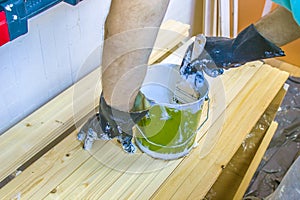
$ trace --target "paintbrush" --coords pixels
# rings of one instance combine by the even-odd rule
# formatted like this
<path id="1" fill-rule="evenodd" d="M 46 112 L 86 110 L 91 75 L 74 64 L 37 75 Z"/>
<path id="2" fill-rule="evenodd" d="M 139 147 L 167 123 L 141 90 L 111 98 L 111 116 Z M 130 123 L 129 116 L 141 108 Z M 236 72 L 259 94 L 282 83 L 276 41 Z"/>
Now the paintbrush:
<path id="1" fill-rule="evenodd" d="M 204 78 L 203 73 L 199 72 L 195 73 L 196 74 L 186 76 L 182 71 L 183 70 L 190 64 L 196 61 L 198 61 L 197 60 L 204 49 L 205 43 L 206 43 L 206 39 L 204 35 L 198 35 L 195 39 L 195 40 L 188 48 L 183 59 L 183 61 L 179 70 L 181 74 L 182 80 L 177 83 L 175 88 L 174 97 L 174 101 L 177 103 L 181 103 L 183 104 L 193 102 L 199 99 L 200 95 L 199 90 L 196 88 L 201 88 L 201 82 L 203 85 L 204 81 Z"/>

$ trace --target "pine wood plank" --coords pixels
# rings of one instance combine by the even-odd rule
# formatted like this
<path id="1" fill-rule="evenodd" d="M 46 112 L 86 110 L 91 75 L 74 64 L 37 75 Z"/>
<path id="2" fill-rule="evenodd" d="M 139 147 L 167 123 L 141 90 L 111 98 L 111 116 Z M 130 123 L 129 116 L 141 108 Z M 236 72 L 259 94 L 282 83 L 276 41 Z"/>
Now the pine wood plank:
<path id="1" fill-rule="evenodd" d="M 257 168 L 271 140 L 278 126 L 278 123 L 274 122 L 272 122 L 265 136 L 258 149 L 256 154 L 253 159 L 238 189 L 233 199 L 234 200 L 238 200 L 242 199 Z"/>
<path id="2" fill-rule="evenodd" d="M 278 59 L 272 58 L 270 59 L 266 59 L 265 62 L 266 63 L 281 70 L 285 71 L 289 73 L 290 73 L 291 76 L 300 77 L 300 67 L 298 66 L 293 65 L 280 60 Z"/>
<path id="3" fill-rule="evenodd" d="M 122 168 L 126 171 L 134 162 L 139 157 L 135 157 L 132 159 L 124 159 L 124 152 L 120 151 L 120 148 L 111 148 L 107 151 L 113 152 L 114 156 L 110 164 L 110 167 L 104 167 L 103 170 L 99 170 L 94 174 L 93 174 L 85 181 L 89 184 L 81 184 L 77 187 L 69 194 L 68 195 L 66 199 L 84 199 L 82 198 L 91 199 L 99 199 L 102 194 L 110 188 L 110 186 L 125 172 L 115 170 L 115 167 L 117 167 L 117 165 L 122 165 L 124 166 Z M 100 153 L 94 157 L 98 160 L 102 159 L 101 156 L 102 153 L 98 152 Z"/>
<path id="4" fill-rule="evenodd" d="M 71 174 L 76 177 L 78 177 L 76 179 L 72 179 L 69 177 L 63 181 L 63 184 L 57 185 L 53 190 L 49 192 L 45 198 L 44 197 L 45 200 L 66 199 L 67 194 L 71 193 L 76 187 L 79 183 L 79 180 L 83 180 L 88 176 L 91 174 L 95 173 L 100 170 L 102 166 L 100 165 L 99 167 L 99 161 L 93 158 L 90 158 L 79 167 L 76 171 Z M 88 183 L 83 183 L 86 184 Z"/>
<path id="5" fill-rule="evenodd" d="M 46 188 L 50 191 L 55 187 L 55 184 L 51 184 L 51 182 L 56 182 L 62 180 L 75 169 L 91 155 L 88 152 L 82 151 L 82 147 L 80 143 L 76 139 L 75 134 L 71 134 L 67 139 L 60 143 L 52 149 L 44 156 L 22 173 L 14 179 L 8 184 L 3 187 L 0 191 L 0 199 L 8 199 L 16 197 L 20 197 L 23 199 L 30 199 L 34 193 L 38 193 Z M 39 198 L 32 198 L 35 199 L 41 199 Z"/>
<path id="6" fill-rule="evenodd" d="M 222 134 L 215 147 L 210 153 L 209 155 L 201 159 L 201 152 L 200 148 L 196 148 L 190 156 L 186 158 L 169 178 L 164 183 L 153 197 L 154 199 L 183 198 L 190 198 L 192 199 L 204 197 L 204 196 L 218 176 L 222 169 L 221 166 L 225 166 L 241 143 L 245 136 L 251 129 L 270 102 L 274 97 L 288 76 L 286 73 L 272 70 L 270 66 L 264 65 L 254 77 L 249 82 L 238 95 L 229 105 L 224 115 L 226 114 L 226 120 L 222 130 Z M 231 137 L 231 133 L 237 133 L 235 137 Z M 209 129 L 217 129 L 217 126 L 213 126 Z M 252 94 L 259 94 L 257 95 L 250 95 Z"/>
<path id="7" fill-rule="evenodd" d="M 166 165 L 165 161 L 161 161 L 159 162 L 152 162 L 147 168 L 144 173 L 140 173 L 138 177 L 129 185 L 128 186 L 125 191 L 122 191 L 121 196 L 120 194 L 118 198 L 123 199 L 141 199 L 141 196 L 146 199 L 149 199 L 156 189 L 156 187 L 152 187 L 150 186 L 160 185 L 162 181 L 166 178 L 160 177 L 171 173 L 177 165 L 177 162 L 181 162 L 179 161 L 171 161 Z M 151 169 L 157 169 L 152 171 L 151 170 Z M 147 191 L 147 195 L 145 194 Z"/>
<path id="8" fill-rule="evenodd" d="M 233 0 L 233 13 L 232 11 L 233 19 L 233 37 L 236 37 L 238 33 L 238 0 Z"/>
<path id="9" fill-rule="evenodd" d="M 126 188 L 131 187 L 131 185 L 140 175 L 140 173 L 135 173 L 135 169 L 137 172 L 141 171 L 145 171 L 148 165 L 152 163 L 153 159 L 145 155 L 144 156 L 140 156 L 128 169 L 129 172 L 125 171 L 105 192 L 97 199 L 104 199 L 102 200 L 111 199 L 116 199 L 120 198 L 122 199 L 124 198 L 123 193 L 128 189 Z M 105 184 L 105 179 L 104 182 Z"/>
<path id="10" fill-rule="evenodd" d="M 205 198 L 210 199 L 212 198 L 217 199 L 233 199 L 234 196 L 241 183 L 243 178 L 248 170 L 251 163 L 269 127 L 270 126 L 266 127 L 268 123 L 271 124 L 275 117 L 278 109 L 286 93 L 286 89 L 284 85 L 280 90 L 276 96 L 272 101 L 264 113 L 253 128 L 249 133 L 244 141 L 230 161 L 224 169 L 208 193 L 207 193 Z M 262 129 L 260 128 L 265 127 Z"/>
<path id="11" fill-rule="evenodd" d="M 55 195 L 48 191 L 46 199 L 53 199 L 57 198 L 64 199 L 79 199 L 85 197 L 86 191 L 90 191 L 94 187 L 101 181 L 106 180 L 106 184 L 97 187 L 99 189 L 96 193 L 103 191 L 109 187 L 109 182 L 111 182 L 117 178 L 117 176 L 111 176 L 112 171 L 114 170 L 113 167 L 119 165 L 122 160 L 124 156 L 123 152 L 119 152 L 119 147 L 116 153 L 116 148 L 112 148 L 111 142 L 106 142 L 103 148 L 99 151 L 95 153 L 82 165 L 76 170 L 72 172 L 68 178 L 61 182 L 57 182 Z M 104 160 L 110 163 L 110 167 L 105 165 Z M 88 163 L 92 163 L 93 166 L 91 170 Z M 117 175 L 122 172 L 117 171 Z M 130 165 L 128 162 L 125 164 Z M 90 195 L 94 195 L 91 192 Z M 101 159 L 98 158 L 101 157 Z"/>
<path id="12" fill-rule="evenodd" d="M 218 28 L 218 15 L 217 17 L 218 4 L 217 0 L 205 0 L 204 3 L 204 34 L 207 36 L 217 36 Z"/>
<path id="13" fill-rule="evenodd" d="M 219 14 L 220 32 L 220 36 L 225 37 L 230 37 L 230 15 L 231 17 L 230 10 L 230 0 L 223 0 L 218 2 L 219 4 Z"/>

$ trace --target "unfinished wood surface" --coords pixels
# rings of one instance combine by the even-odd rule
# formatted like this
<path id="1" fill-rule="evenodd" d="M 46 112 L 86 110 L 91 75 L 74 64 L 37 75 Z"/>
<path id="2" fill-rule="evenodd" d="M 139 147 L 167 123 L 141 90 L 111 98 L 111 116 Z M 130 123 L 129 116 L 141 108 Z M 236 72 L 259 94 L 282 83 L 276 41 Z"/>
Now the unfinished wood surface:
<path id="1" fill-rule="evenodd" d="M 271 59 L 267 59 L 266 58 L 265 63 L 270 64 L 270 65 L 279 69 L 287 72 L 291 74 L 289 75 L 296 77 L 300 77 L 300 67 L 298 66 L 293 65 L 285 62 L 278 59 L 273 58 Z"/>
<path id="2" fill-rule="evenodd" d="M 230 9 L 230 0 L 221 0 L 217 3 L 219 3 L 219 17 L 218 15 L 220 26 L 220 35 L 218 36 L 226 37 L 230 37 L 230 20 L 231 16 Z"/>
<path id="3" fill-rule="evenodd" d="M 261 161 L 264 154 L 278 126 L 278 123 L 274 122 L 272 122 L 265 136 L 258 149 L 256 154 L 251 163 L 236 193 L 233 199 L 235 200 L 239 200 L 242 199 L 246 191 L 255 172 L 258 166 Z"/>
<path id="4" fill-rule="evenodd" d="M 226 167 L 222 171 L 222 172 L 212 187 L 206 195 L 206 199 L 233 199 L 233 198 L 241 184 L 242 181 L 256 153 L 265 135 L 268 130 L 269 126 L 275 118 L 277 111 L 286 93 L 285 85 L 278 93 L 272 101 L 264 113 L 253 128 L 246 137 L 242 144 L 239 148 Z M 249 173 L 248 176 L 252 176 Z"/>
<path id="5" fill-rule="evenodd" d="M 204 15 L 204 20 L 203 25 L 204 23 L 204 28 L 203 33 L 207 36 L 217 36 L 218 27 L 217 26 L 218 17 L 217 15 L 218 5 L 218 1 L 216 0 L 206 0 L 202 3 L 204 3 L 204 11 L 203 9 Z M 198 10 L 197 12 L 199 12 Z"/>
<path id="6" fill-rule="evenodd" d="M 238 0 L 231 0 L 232 2 L 232 15 L 233 15 L 232 19 L 233 17 L 232 22 L 233 22 L 232 27 L 232 36 L 235 37 L 237 36 L 238 32 Z"/>
<path id="7" fill-rule="evenodd" d="M 0 152 L 0 161 L 7 164 L 0 166 L 0 181 L 7 177 L 58 137 L 64 132 L 74 126 L 78 126 L 77 122 L 97 107 L 99 100 L 99 95 L 101 91 L 100 67 L 93 71 L 93 72 L 65 91 L 57 97 L 23 120 L 2 135 L 0 137 L 0 148 L 6 150 Z M 160 43 L 158 47 L 165 49 L 171 49 L 183 40 L 183 35 L 187 37 L 189 26 L 175 21 L 168 21 L 162 26 L 164 30 L 169 29 L 174 33 L 179 33 L 168 36 L 165 31 L 159 34 L 156 40 Z M 154 62 L 163 55 L 166 51 L 156 51 L 151 54 L 150 62 Z"/>

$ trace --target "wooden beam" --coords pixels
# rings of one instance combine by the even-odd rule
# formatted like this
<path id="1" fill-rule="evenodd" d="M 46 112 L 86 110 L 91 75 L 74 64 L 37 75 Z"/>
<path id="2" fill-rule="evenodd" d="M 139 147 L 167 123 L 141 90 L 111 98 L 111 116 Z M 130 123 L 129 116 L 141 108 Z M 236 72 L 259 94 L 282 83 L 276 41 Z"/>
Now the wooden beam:
<path id="1" fill-rule="evenodd" d="M 238 32 L 238 0 L 233 0 L 233 14 L 232 12 L 233 16 L 233 29 L 232 36 L 235 37 L 237 36 Z"/>
<path id="2" fill-rule="evenodd" d="M 230 0 L 220 0 L 219 3 L 219 14 L 220 32 L 220 36 L 225 37 L 230 37 L 230 20 L 231 16 L 230 9 Z"/>

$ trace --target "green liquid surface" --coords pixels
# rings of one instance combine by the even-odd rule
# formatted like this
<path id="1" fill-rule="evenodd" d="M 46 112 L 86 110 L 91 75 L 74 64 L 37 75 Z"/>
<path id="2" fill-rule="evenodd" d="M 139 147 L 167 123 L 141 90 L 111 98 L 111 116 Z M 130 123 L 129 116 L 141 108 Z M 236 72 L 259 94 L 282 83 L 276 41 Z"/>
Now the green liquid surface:
<path id="1" fill-rule="evenodd" d="M 173 154 L 180 153 L 189 149 L 193 146 L 196 135 L 197 128 L 199 127 L 199 123 L 202 111 L 202 108 L 196 112 L 192 113 L 190 109 L 183 110 L 179 110 L 172 108 L 165 107 L 158 105 L 154 105 L 149 111 L 149 116 L 142 119 L 138 124 L 138 129 L 141 131 L 137 131 L 136 140 L 144 147 L 152 151 L 163 154 Z"/>

